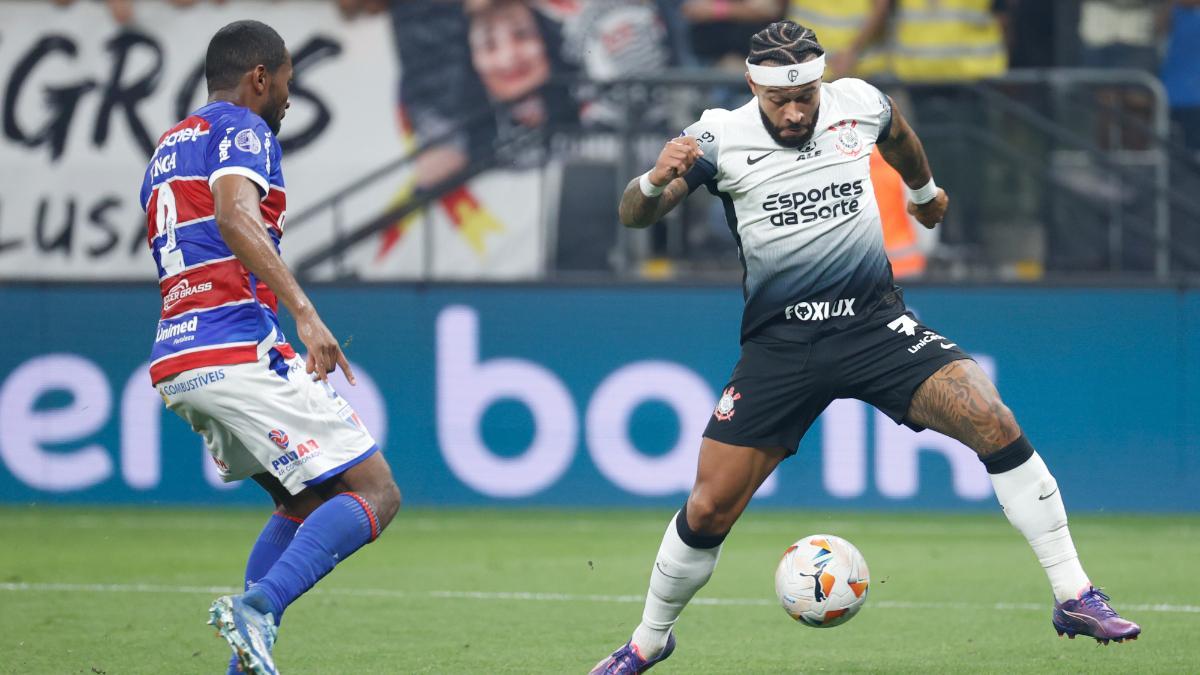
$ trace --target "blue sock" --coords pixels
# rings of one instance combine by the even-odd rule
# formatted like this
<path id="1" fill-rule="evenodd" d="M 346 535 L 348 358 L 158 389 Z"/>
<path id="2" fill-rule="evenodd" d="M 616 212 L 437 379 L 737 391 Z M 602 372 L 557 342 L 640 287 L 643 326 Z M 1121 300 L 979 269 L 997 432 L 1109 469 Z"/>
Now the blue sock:
<path id="1" fill-rule="evenodd" d="M 301 521 L 274 512 L 261 532 L 249 555 L 245 570 L 244 589 L 248 590 L 267 573 L 292 541 Z M 236 655 L 231 658 L 228 673 L 238 674 Z M 281 621 L 282 610 L 274 615 L 276 626 Z"/>
<path id="2" fill-rule="evenodd" d="M 365 499 L 354 493 L 348 492 L 337 495 L 320 506 L 305 520 L 286 549 L 266 574 L 245 593 L 243 601 L 260 611 L 274 613 L 277 617 L 296 599 L 314 585 L 339 563 L 378 536 L 378 524 L 373 511 Z"/>
<path id="3" fill-rule="evenodd" d="M 267 574 L 290 544 L 302 522 L 275 512 L 268 521 L 251 551 L 246 564 L 244 589 L 248 590 Z M 280 623 L 283 611 L 281 610 L 274 615 L 276 626 Z"/>

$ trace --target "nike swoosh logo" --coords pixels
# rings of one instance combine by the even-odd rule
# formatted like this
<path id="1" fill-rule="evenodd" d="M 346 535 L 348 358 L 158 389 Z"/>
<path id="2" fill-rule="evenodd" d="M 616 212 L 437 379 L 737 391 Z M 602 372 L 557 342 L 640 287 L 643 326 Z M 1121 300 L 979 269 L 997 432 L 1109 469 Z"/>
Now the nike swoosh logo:
<path id="1" fill-rule="evenodd" d="M 1058 489 L 1057 485 L 1055 489 L 1051 493 L 1041 496 L 1039 496 L 1039 500 L 1045 500 L 1049 498 L 1055 494 L 1058 490 Z"/>
<path id="2" fill-rule="evenodd" d="M 665 572 L 660 562 L 656 561 L 655 565 L 658 571 L 665 576 L 669 578 L 676 579 L 685 579 L 686 577 L 681 576 L 677 576 L 671 575 Z"/>
<path id="3" fill-rule="evenodd" d="M 755 158 L 747 156 L 747 165 L 753 165 L 769 156 L 775 152 L 775 149 Z"/>
<path id="4" fill-rule="evenodd" d="M 944 350 L 953 348 L 957 346 L 956 343 L 941 343 L 940 346 Z"/>

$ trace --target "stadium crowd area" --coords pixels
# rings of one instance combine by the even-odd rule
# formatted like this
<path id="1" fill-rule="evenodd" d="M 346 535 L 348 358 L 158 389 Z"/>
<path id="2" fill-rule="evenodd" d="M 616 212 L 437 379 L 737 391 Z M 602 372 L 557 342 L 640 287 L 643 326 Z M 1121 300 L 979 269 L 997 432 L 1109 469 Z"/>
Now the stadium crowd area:
<path id="1" fill-rule="evenodd" d="M 828 54 L 827 79 L 854 75 L 874 82 L 893 98 L 922 137 L 940 183 L 953 192 L 950 216 L 956 227 L 938 231 L 940 251 L 961 264 L 959 276 L 1033 260 L 1032 272 L 1012 272 L 1019 278 L 1037 278 L 1044 271 L 1149 271 L 1154 269 L 1156 229 L 1163 219 L 1162 193 L 1171 192 L 1171 218 L 1180 223 L 1194 216 L 1195 208 L 1179 210 L 1177 201 L 1200 190 L 1200 49 L 1200 0 L 580 0 L 333 0 L 344 18 L 385 15 L 391 24 L 403 74 L 397 96 L 404 122 L 424 149 L 417 160 L 419 188 L 429 188 L 465 170 L 474 153 L 532 127 L 610 131 L 620 129 L 622 110 L 587 89 L 563 82 L 619 80 L 622 76 L 704 70 L 741 74 L 748 36 L 769 22 L 785 17 L 814 29 Z M 995 91 L 1083 138 L 1092 148 L 1083 151 L 1000 110 L 974 84 L 994 78 L 1059 69 L 1088 69 L 1101 75 L 1076 88 L 1056 89 L 1048 81 L 1000 87 Z M 481 90 L 512 113 L 473 126 L 460 120 L 464 104 Z M 1143 175 L 1166 155 L 1184 162 L 1155 184 L 1136 190 L 1127 185 L 1129 173 Z M 1177 226 L 1172 243 L 1184 236 L 1182 269 L 1200 267 L 1200 242 Z M 650 110 L 641 120 L 644 130 L 676 130 L 690 122 Z M 133 0 L 105 0 L 118 24 L 136 25 L 138 8 Z M 719 216 L 691 231 L 725 251 L 724 226 Z M 715 90 L 706 96 L 707 107 L 739 106 L 743 91 Z M 1163 105 L 1151 90 L 1160 81 L 1169 111 L 1169 132 L 1152 126 Z M 221 0 L 164 0 L 181 8 Z M 527 153 L 510 164 L 530 166 L 541 160 Z M 1102 242 L 1125 241 L 1120 252 Z"/>

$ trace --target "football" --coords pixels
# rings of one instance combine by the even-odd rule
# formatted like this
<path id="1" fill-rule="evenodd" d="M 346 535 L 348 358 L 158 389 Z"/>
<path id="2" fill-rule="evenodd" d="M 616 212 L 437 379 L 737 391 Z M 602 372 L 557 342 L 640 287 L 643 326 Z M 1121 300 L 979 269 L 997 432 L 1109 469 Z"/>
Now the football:
<path id="1" fill-rule="evenodd" d="M 868 564 L 856 547 L 844 539 L 832 535 L 818 534 L 802 538 L 787 548 L 778 565 L 775 576 L 776 593 L 783 608 L 795 620 L 805 625 L 816 627 L 833 627 L 849 621 L 865 603 L 869 582 Z"/>

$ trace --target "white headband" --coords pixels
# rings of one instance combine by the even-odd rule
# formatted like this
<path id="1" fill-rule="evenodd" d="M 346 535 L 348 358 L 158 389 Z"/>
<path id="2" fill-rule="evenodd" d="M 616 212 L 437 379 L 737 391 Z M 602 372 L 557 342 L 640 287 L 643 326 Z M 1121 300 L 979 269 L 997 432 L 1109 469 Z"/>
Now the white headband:
<path id="1" fill-rule="evenodd" d="M 816 58 L 802 63 L 783 66 L 765 66 L 752 64 L 747 60 L 746 65 L 753 82 L 759 85 L 777 87 L 791 87 L 800 86 L 823 78 L 825 67 L 825 56 L 822 54 Z"/>

